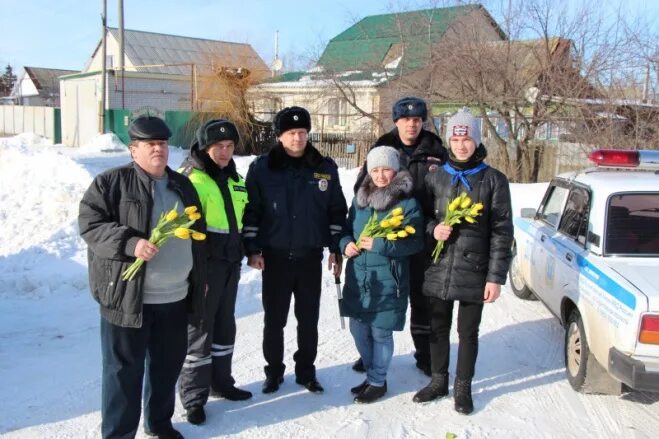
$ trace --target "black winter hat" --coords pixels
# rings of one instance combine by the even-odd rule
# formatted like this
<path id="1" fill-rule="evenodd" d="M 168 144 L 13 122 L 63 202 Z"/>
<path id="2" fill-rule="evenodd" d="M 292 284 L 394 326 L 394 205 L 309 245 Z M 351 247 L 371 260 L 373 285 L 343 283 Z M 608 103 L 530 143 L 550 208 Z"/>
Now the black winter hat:
<path id="1" fill-rule="evenodd" d="M 161 118 L 153 116 L 140 116 L 131 122 L 128 129 L 128 133 L 131 140 L 168 140 L 172 134 L 166 124 Z"/>
<path id="2" fill-rule="evenodd" d="M 392 117 L 394 122 L 403 117 L 420 117 L 424 122 L 427 117 L 427 107 L 425 101 L 419 98 L 408 96 L 409 97 L 404 97 L 395 102 L 392 108 Z"/>
<path id="3" fill-rule="evenodd" d="M 275 116 L 273 122 L 273 128 L 276 136 L 278 137 L 287 130 L 298 128 L 303 128 L 307 130 L 307 132 L 311 130 L 311 118 L 309 113 L 305 108 L 294 106 L 292 107 L 287 107 L 278 112 Z"/>
<path id="4" fill-rule="evenodd" d="M 196 135 L 196 139 L 200 150 L 202 150 L 213 144 L 223 140 L 232 140 L 236 146 L 240 140 L 238 131 L 235 125 L 227 119 L 213 119 L 208 121 L 197 130 Z"/>

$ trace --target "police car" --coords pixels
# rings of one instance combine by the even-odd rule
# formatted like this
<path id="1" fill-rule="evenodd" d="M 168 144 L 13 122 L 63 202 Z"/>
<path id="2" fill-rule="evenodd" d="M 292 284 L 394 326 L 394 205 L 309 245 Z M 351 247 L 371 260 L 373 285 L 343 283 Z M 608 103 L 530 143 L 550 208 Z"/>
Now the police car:
<path id="1" fill-rule="evenodd" d="M 598 165 L 589 169 L 557 176 L 550 183 L 538 209 L 525 208 L 515 220 L 514 258 L 509 275 L 510 284 L 516 296 L 527 299 L 538 298 L 560 320 L 565 329 L 565 359 L 567 379 L 575 390 L 598 393 L 621 393 L 623 383 L 636 390 L 659 391 L 659 151 L 595 150 L 588 157 Z"/>

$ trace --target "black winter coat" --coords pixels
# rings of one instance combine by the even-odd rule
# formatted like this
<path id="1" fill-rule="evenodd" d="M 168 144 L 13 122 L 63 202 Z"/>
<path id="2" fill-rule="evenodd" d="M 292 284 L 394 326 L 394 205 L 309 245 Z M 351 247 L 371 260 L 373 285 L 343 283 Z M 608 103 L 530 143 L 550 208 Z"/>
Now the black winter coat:
<path id="1" fill-rule="evenodd" d="M 456 186 L 451 186 L 452 176 L 442 168 L 426 175 L 426 196 L 424 202 L 424 210 L 427 220 L 426 232 L 434 246 L 433 230 L 437 224 L 444 220 L 447 204 L 462 192 L 467 192 L 474 202 L 481 202 L 485 205 L 481 216 L 476 217 L 477 223 L 471 224 L 465 221 L 455 226 L 436 264 L 430 264 L 425 273 L 423 288 L 423 295 L 448 300 L 462 300 L 472 302 L 482 302 L 486 281 L 504 285 L 512 257 L 511 247 L 513 239 L 512 211 L 509 184 L 504 174 L 493 168 L 489 167 L 467 178 L 473 189 L 469 191 L 458 181 Z"/>
<path id="2" fill-rule="evenodd" d="M 246 179 L 249 200 L 243 218 L 243 234 L 246 252 L 250 255 L 266 250 L 299 257 L 319 253 L 323 247 L 328 247 L 332 253 L 339 253 L 339 240 L 344 227 L 347 213 L 347 207 L 340 183 L 336 163 L 330 158 L 324 157 L 308 142 L 304 154 L 299 160 L 289 156 L 279 142 L 270 152 L 260 156 L 251 163 Z"/>
<path id="3" fill-rule="evenodd" d="M 447 158 L 447 151 L 443 145 L 441 139 L 432 132 L 422 129 L 417 140 L 417 145 L 412 154 L 408 156 L 398 133 L 398 128 L 394 129 L 378 138 L 371 149 L 380 146 L 389 146 L 393 147 L 399 151 L 401 168 L 409 171 L 412 177 L 413 183 L 413 189 L 412 194 L 420 203 L 423 199 L 424 193 L 424 180 L 426 175 L 429 171 L 437 168 L 443 164 Z M 361 169 L 354 187 L 355 194 L 360 186 L 367 172 L 366 161 Z"/>
<path id="4" fill-rule="evenodd" d="M 98 175 L 93 181 L 80 202 L 78 222 L 81 236 L 88 245 L 88 265 L 90 290 L 95 300 L 101 305 L 101 316 L 113 324 L 124 327 L 142 327 L 143 288 L 145 267 L 139 270 L 132 281 L 123 281 L 120 276 L 136 259 L 133 252 L 140 238 L 148 239 L 151 231 L 150 221 L 153 205 L 152 195 L 154 182 L 136 163 L 126 165 L 108 170 Z M 191 323 L 198 324 L 203 314 L 206 280 L 206 254 L 204 241 L 192 240 L 193 266 L 189 277 L 190 287 L 187 297 Z M 185 206 L 196 206 L 201 212 L 201 206 L 195 189 L 187 178 L 166 167 L 169 189 L 179 194 Z M 194 229 L 205 234 L 206 228 L 202 217 L 193 224 Z"/>

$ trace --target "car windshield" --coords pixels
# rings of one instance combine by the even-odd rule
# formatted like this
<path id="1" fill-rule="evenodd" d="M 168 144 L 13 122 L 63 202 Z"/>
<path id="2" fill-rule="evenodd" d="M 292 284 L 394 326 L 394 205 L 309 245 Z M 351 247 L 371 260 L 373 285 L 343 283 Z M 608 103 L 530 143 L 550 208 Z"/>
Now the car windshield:
<path id="1" fill-rule="evenodd" d="M 605 253 L 612 254 L 655 256 L 659 255 L 659 193 L 643 194 L 635 193 L 631 194 L 618 194 L 611 197 L 607 211 Z"/>

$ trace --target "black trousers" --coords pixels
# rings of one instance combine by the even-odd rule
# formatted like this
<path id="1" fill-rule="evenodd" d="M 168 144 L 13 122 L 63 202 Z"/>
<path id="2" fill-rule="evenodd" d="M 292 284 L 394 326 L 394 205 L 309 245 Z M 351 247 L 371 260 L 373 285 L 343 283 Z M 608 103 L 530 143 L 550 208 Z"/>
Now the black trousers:
<path id="1" fill-rule="evenodd" d="M 428 257 L 425 252 L 421 252 L 411 257 L 410 262 L 410 330 L 415 348 L 415 358 L 418 364 L 430 364 L 430 335 L 431 331 L 430 318 L 430 312 L 428 298 L 422 292 L 425 267 Z"/>
<path id="2" fill-rule="evenodd" d="M 210 388 L 220 391 L 226 390 L 235 384 L 232 374 L 232 360 L 236 335 L 235 307 L 240 276 L 240 262 L 231 262 L 209 260 L 207 300 L 203 327 L 188 325 L 188 351 L 179 380 L 180 395 L 183 406 L 187 409 L 192 407 L 205 405 L 208 399 Z"/>
<path id="3" fill-rule="evenodd" d="M 143 306 L 143 320 L 141 328 L 127 328 L 114 325 L 101 317 L 102 381 L 102 422 L 101 429 L 103 438 L 134 438 L 139 424 L 143 386 L 144 382 L 145 430 L 152 432 L 158 432 L 170 426 L 175 406 L 175 385 L 184 360 L 186 349 L 186 333 L 187 317 L 185 300 L 173 303 Z"/>
<path id="4" fill-rule="evenodd" d="M 457 328 L 459 337 L 458 355 L 456 369 L 456 376 L 463 380 L 470 380 L 474 377 L 476 359 L 478 354 L 478 337 L 483 308 L 483 303 L 478 303 L 459 301 Z M 433 374 L 444 374 L 448 372 L 450 353 L 450 333 L 453 315 L 454 302 L 435 298 L 429 298 L 431 314 L 431 328 L 432 332 L 430 338 L 431 370 Z"/>
<path id="5" fill-rule="evenodd" d="M 316 376 L 314 363 L 317 355 L 319 310 L 320 302 L 322 266 L 321 268 L 322 254 L 314 254 L 298 258 L 264 253 L 265 268 L 263 274 L 262 300 L 264 311 L 264 327 L 263 350 L 266 362 L 265 375 L 271 377 L 282 377 L 286 366 L 283 361 L 284 347 L 284 328 L 286 326 L 292 294 L 295 298 L 294 311 L 297 322 L 297 339 L 298 349 L 294 355 L 296 378 L 301 381 L 308 381 Z"/>

